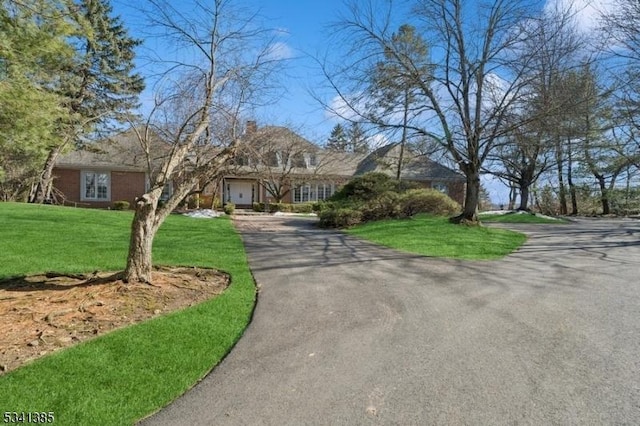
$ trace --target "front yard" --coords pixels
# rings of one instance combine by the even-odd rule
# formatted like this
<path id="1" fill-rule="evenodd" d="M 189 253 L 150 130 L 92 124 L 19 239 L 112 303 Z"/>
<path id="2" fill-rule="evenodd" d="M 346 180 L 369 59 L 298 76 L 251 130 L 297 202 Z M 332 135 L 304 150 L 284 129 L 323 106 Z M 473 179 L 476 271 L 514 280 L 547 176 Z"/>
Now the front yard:
<path id="1" fill-rule="evenodd" d="M 154 247 L 154 263 L 164 265 L 219 269 L 230 276 L 230 285 L 220 296 L 212 297 L 226 286 L 226 274 L 213 273 L 198 289 L 181 281 L 185 276 L 164 285 L 142 289 L 116 282 L 94 282 L 94 271 L 120 271 L 125 264 L 131 213 L 64 208 L 49 206 L 0 203 L 0 310 L 6 333 L 0 333 L 0 352 L 15 357 L 43 356 L 14 371 L 11 362 L 4 366 L 8 372 L 0 372 L 0 399 L 2 412 L 53 412 L 56 424 L 130 424 L 167 404 L 192 386 L 220 361 L 242 334 L 250 318 L 255 300 L 255 288 L 240 239 L 228 218 L 210 220 L 171 216 L 159 231 Z M 23 351 L 14 352 L 8 338 L 17 333 L 22 339 Z M 108 329 L 128 324 L 121 319 L 151 319 L 107 334 Z M 49 271 L 68 276 L 55 278 L 27 278 Z M 170 302 L 172 292 L 182 293 L 181 310 Z M 61 340 L 74 346 L 49 354 Z M 22 312 L 35 321 L 20 323 L 15 316 Z M 129 306 L 117 307 L 115 301 L 130 301 Z M 99 315 L 106 313 L 110 320 L 98 322 Z M 69 275 L 79 275 L 79 281 L 69 282 Z M 87 337 L 82 331 L 89 333 L 91 339 L 78 344 Z M 133 298 L 134 293 L 142 293 L 140 298 Z"/>

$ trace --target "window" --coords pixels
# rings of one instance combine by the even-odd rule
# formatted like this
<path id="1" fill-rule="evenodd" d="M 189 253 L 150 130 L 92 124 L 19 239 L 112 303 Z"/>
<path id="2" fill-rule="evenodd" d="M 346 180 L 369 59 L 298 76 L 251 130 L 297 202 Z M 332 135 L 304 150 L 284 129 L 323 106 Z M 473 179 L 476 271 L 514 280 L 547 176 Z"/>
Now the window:
<path id="1" fill-rule="evenodd" d="M 445 184 L 441 182 L 435 182 L 432 184 L 432 188 L 436 190 L 445 194 L 448 194 L 448 186 Z"/>
<path id="2" fill-rule="evenodd" d="M 110 201 L 110 174 L 107 172 L 85 171 L 82 174 L 81 200 Z"/>
<path id="3" fill-rule="evenodd" d="M 173 182 L 169 181 L 171 182 L 167 182 L 163 188 L 162 195 L 161 193 L 160 200 L 165 201 L 166 201 L 170 198 L 173 193 Z"/>
<path id="4" fill-rule="evenodd" d="M 266 155 L 265 162 L 267 166 L 272 167 L 278 167 L 279 163 L 279 158 L 278 153 L 277 153 L 273 151 L 269 151 Z"/>
<path id="5" fill-rule="evenodd" d="M 307 163 L 307 167 L 309 168 L 316 167 L 317 165 L 317 159 L 315 153 L 309 153 L 305 155 L 305 158 Z"/>
<path id="6" fill-rule="evenodd" d="M 318 193 L 317 199 L 318 201 L 325 200 L 331 196 L 334 192 L 334 186 L 331 184 L 325 183 L 321 183 L 317 185 L 317 195 Z"/>
<path id="7" fill-rule="evenodd" d="M 334 188 L 332 184 L 324 183 L 320 183 L 316 184 L 304 184 L 294 187 L 293 194 L 293 203 L 299 203 L 320 201 L 329 198 L 333 193 Z"/>
<path id="8" fill-rule="evenodd" d="M 305 168 L 307 167 L 304 154 L 300 153 L 295 153 L 293 156 L 293 167 L 300 168 Z"/>

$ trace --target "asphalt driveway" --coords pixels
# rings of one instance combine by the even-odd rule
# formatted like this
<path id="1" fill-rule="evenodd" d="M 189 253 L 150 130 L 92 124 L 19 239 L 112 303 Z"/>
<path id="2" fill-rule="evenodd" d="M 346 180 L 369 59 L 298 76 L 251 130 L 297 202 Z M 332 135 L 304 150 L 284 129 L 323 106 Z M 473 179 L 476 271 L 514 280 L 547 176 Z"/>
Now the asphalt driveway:
<path id="1" fill-rule="evenodd" d="M 168 407 L 143 423 L 151 425 L 214 424 L 272 425 L 439 424 L 576 424 L 640 424 L 640 221 L 584 220 L 566 225 L 512 225 L 530 235 L 529 241 L 516 253 L 501 261 L 481 262 L 442 260 L 398 253 L 334 232 L 316 230 L 307 220 L 270 217 L 242 224 L 242 234 L 260 293 L 253 322 L 232 352 L 207 378 Z"/>

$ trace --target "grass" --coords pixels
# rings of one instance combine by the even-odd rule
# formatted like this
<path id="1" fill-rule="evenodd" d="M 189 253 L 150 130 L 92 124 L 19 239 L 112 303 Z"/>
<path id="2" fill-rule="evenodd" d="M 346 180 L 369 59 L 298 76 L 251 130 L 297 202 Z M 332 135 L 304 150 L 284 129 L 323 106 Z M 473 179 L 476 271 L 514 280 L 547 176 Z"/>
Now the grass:
<path id="1" fill-rule="evenodd" d="M 154 260 L 155 264 L 212 267 L 231 273 L 232 285 L 220 296 L 196 306 L 113 332 L 42 358 L 0 377 L 0 412 L 11 411 L 54 412 L 56 425 L 119 425 L 130 424 L 164 406 L 188 389 L 216 365 L 240 337 L 249 321 L 255 301 L 255 288 L 240 238 L 227 218 L 210 220 L 171 216 L 160 229 L 154 245 Z M 26 275 L 51 270 L 66 272 L 85 272 L 122 269 L 125 264 L 131 213 L 8 203 L 0 203 L 0 277 Z"/>
<path id="2" fill-rule="evenodd" d="M 447 218 L 424 215 L 419 215 L 413 218 L 401 220 L 387 220 L 362 224 L 346 231 L 348 233 L 397 250 L 429 256 L 476 260 L 487 260 L 500 258 L 512 252 L 525 242 L 526 236 L 520 233 L 506 230 L 477 227 L 471 227 L 449 223 Z"/>
<path id="3" fill-rule="evenodd" d="M 479 218 L 481 222 L 510 223 L 525 223 L 556 224 L 560 224 L 567 223 L 566 220 L 559 218 L 552 218 L 526 213 L 506 213 L 504 214 L 481 214 Z"/>

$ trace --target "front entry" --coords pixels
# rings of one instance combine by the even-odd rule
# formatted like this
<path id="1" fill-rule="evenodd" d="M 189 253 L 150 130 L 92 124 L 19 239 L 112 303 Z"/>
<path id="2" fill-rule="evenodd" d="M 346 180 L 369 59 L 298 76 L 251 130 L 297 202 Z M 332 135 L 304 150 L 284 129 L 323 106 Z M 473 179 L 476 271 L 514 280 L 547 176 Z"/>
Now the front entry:
<path id="1" fill-rule="evenodd" d="M 226 202 L 232 203 L 236 205 L 242 205 L 251 206 L 254 201 L 254 183 L 251 181 L 229 180 L 227 182 L 227 193 Z"/>

